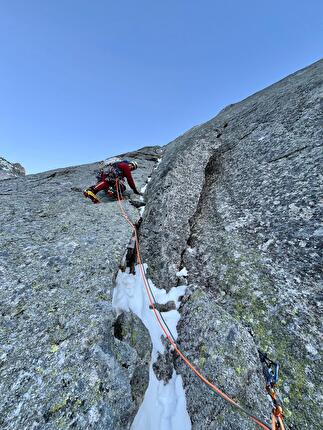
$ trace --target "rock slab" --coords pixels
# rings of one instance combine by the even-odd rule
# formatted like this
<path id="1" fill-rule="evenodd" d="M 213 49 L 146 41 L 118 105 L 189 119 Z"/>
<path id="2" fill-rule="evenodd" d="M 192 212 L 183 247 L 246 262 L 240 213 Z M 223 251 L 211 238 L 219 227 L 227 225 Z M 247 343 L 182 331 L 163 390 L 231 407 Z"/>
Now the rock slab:
<path id="1" fill-rule="evenodd" d="M 133 232 L 122 218 L 116 202 L 101 195 L 103 204 L 95 205 L 83 196 L 82 190 L 94 183 L 99 163 L 84 165 L 0 181 L 0 320 L 0 427 L 7 430 L 34 429 L 90 429 L 103 430 L 128 429 L 138 409 L 148 382 L 148 365 L 145 353 L 149 355 L 150 337 L 142 322 L 129 314 L 121 324 L 112 307 L 112 292 L 119 263 Z M 149 158 L 137 151 L 138 170 L 133 175 L 139 188 L 144 185 L 156 163 L 151 158 L 160 152 L 158 147 L 149 149 Z M 139 211 L 130 203 L 134 195 L 129 193 L 124 204 L 128 214 L 135 222 L 139 217 Z"/>
<path id="2" fill-rule="evenodd" d="M 288 429 L 315 429 L 321 420 L 321 360 L 319 314 L 322 279 L 322 199 L 323 131 L 322 122 L 323 64 L 322 60 L 235 104 L 228 106 L 213 119 L 187 132 L 165 147 L 162 161 L 147 188 L 147 204 L 141 231 L 142 250 L 154 283 L 160 287 L 168 289 L 178 284 L 177 272 L 185 267 L 189 271 L 185 281 L 193 292 L 197 288 L 201 295 L 198 301 L 191 297 L 184 303 L 179 328 L 179 340 L 186 355 L 198 364 L 198 356 L 203 358 L 200 368 L 205 369 L 212 379 L 223 387 L 235 387 L 234 398 L 243 404 L 257 392 L 253 412 L 263 417 L 265 400 L 260 401 L 261 391 L 265 399 L 264 380 L 259 370 L 258 350 L 268 353 L 272 359 L 280 362 L 281 372 L 279 391 L 283 401 Z M 235 415 L 221 400 L 212 398 L 197 379 L 176 360 L 175 365 L 182 375 L 186 387 L 189 413 L 193 422 L 193 429 L 233 428 L 251 428 L 246 420 L 237 427 Z M 228 361 L 229 345 L 218 336 L 218 326 L 225 335 L 235 326 L 236 344 Z M 205 341 L 205 331 L 211 334 Z"/>

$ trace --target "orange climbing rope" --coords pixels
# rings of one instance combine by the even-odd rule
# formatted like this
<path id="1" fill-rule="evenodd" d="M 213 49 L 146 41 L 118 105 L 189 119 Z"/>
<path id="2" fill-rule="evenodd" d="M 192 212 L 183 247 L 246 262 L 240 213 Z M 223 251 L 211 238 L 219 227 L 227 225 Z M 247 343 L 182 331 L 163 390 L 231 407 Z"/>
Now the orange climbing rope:
<path id="1" fill-rule="evenodd" d="M 276 393 L 274 388 L 267 385 L 266 387 L 269 394 L 273 402 L 272 419 L 272 430 L 285 430 L 285 428 L 283 422 L 283 410 L 277 399 Z"/>
<path id="2" fill-rule="evenodd" d="M 121 201 L 123 200 L 119 189 L 118 178 L 116 181 L 116 187 L 119 207 L 122 215 L 134 232 L 136 245 L 136 252 L 141 274 L 151 307 L 160 326 L 167 339 L 177 353 L 191 370 L 208 386 L 225 400 L 245 414 L 263 429 L 268 430 L 285 430 L 282 421 L 282 415 L 275 415 L 275 409 L 273 410 L 272 419 L 272 428 L 246 410 L 202 375 L 186 357 L 185 357 L 163 325 L 160 317 L 155 307 L 154 301 L 151 295 L 147 279 L 144 271 L 140 253 L 139 241 L 136 227 L 129 218 L 123 207 Z M 277 427 L 278 423 L 281 427 Z"/>

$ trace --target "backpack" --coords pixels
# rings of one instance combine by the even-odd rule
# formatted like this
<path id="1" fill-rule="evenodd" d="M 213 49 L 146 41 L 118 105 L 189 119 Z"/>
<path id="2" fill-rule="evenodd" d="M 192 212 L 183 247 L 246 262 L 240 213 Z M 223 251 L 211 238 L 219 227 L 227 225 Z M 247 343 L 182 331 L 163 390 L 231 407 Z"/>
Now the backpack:
<path id="1" fill-rule="evenodd" d="M 120 161 L 116 161 L 112 163 L 107 164 L 105 168 L 104 167 L 104 172 L 106 176 L 106 180 L 113 182 L 115 182 L 117 178 L 123 179 L 123 172 L 119 167 L 118 169 L 118 165 L 121 161 L 120 159 Z M 122 161 L 124 162 L 127 162 L 127 160 Z"/>

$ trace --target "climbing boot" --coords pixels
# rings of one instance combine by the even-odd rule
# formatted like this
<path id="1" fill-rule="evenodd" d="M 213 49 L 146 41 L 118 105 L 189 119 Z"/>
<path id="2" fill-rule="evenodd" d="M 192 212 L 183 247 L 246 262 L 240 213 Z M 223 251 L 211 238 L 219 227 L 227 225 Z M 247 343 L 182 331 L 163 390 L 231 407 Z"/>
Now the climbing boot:
<path id="1" fill-rule="evenodd" d="M 100 201 L 98 197 L 96 195 L 91 188 L 90 189 L 84 190 L 83 194 L 84 194 L 85 197 L 90 198 L 93 203 L 95 204 L 100 203 Z"/>

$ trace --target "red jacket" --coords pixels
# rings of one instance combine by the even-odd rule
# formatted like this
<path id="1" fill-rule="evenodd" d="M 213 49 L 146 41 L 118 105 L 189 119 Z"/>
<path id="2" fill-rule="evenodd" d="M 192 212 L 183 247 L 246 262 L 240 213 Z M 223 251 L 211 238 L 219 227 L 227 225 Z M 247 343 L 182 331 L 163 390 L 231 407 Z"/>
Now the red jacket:
<path id="1" fill-rule="evenodd" d="M 140 194 L 139 193 L 132 177 L 131 170 L 128 163 L 124 162 L 119 162 L 116 166 L 122 173 L 121 178 L 126 178 L 129 185 L 136 194 Z M 107 176 L 105 172 L 103 170 L 97 178 L 101 181 L 105 181 Z"/>
<path id="2" fill-rule="evenodd" d="M 129 185 L 135 193 L 138 193 L 136 186 L 132 177 L 131 170 L 128 163 L 123 162 L 119 162 L 117 166 L 122 172 L 123 173 L 122 177 L 124 178 L 124 177 L 126 178 Z"/>

